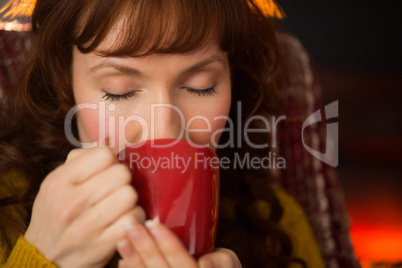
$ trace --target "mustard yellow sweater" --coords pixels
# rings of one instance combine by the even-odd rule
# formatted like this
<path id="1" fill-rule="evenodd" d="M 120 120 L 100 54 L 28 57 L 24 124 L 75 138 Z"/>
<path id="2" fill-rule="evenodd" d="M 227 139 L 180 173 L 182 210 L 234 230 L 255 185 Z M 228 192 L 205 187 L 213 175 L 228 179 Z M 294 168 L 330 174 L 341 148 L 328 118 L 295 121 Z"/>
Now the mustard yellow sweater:
<path id="1" fill-rule="evenodd" d="M 310 268 L 323 268 L 324 266 L 320 253 L 307 220 L 302 209 L 293 198 L 280 188 L 275 187 L 274 190 L 280 201 L 284 209 L 284 214 L 279 223 L 282 228 L 289 236 L 293 243 L 294 251 L 293 256 L 302 258 Z M 23 268 L 27 267 L 38 268 L 56 268 L 56 266 L 44 258 L 38 250 L 27 242 L 21 234 L 11 234 L 15 239 L 15 245 L 9 256 L 5 256 L 4 248 L 0 248 L 0 268 Z M 1 185 L 0 190 L 0 198 L 7 196 L 7 184 L 15 183 L 18 179 L 15 173 L 11 173 L 7 178 L 0 181 Z M 269 203 L 261 202 L 254 203 L 258 212 L 268 218 L 270 211 Z M 221 200 L 223 201 L 221 213 L 223 213 L 230 217 L 230 214 L 235 212 L 231 209 L 231 204 L 225 204 L 225 200 Z M 14 207 L 12 211 L 24 218 L 25 212 L 18 207 Z M 11 187 L 15 189 L 15 184 Z M 299 267 L 296 263 L 294 267 Z"/>

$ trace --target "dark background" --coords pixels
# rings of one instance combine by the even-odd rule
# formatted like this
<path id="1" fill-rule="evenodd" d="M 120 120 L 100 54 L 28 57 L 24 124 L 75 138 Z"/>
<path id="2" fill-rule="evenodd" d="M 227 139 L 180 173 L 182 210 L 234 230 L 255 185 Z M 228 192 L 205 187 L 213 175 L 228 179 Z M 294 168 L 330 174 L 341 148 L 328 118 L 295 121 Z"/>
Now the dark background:
<path id="1" fill-rule="evenodd" d="M 286 24 L 289 31 L 297 34 L 318 64 L 324 66 L 352 67 L 370 69 L 402 70 L 402 36 L 401 9 L 398 1 L 393 0 L 383 1 L 325 1 L 311 0 L 307 1 L 293 0 L 277 0 L 287 14 Z"/>
<path id="2" fill-rule="evenodd" d="M 357 221 L 370 221 L 375 224 L 383 223 L 402 226 L 402 63 L 402 10 L 396 1 L 322 1 L 278 0 L 288 17 L 281 23 L 286 31 L 295 35 L 299 38 L 311 56 L 322 86 L 324 105 L 339 99 L 339 112 L 340 164 L 338 168 L 338 174 L 344 190 L 353 225 Z M 399 256 L 402 261 L 402 251 Z"/>

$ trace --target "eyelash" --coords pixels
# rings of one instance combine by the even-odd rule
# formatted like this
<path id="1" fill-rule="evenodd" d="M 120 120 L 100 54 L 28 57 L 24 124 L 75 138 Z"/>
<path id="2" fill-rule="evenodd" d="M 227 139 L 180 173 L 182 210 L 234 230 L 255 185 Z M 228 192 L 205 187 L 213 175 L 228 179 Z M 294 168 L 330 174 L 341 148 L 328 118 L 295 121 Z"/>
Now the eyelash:
<path id="1" fill-rule="evenodd" d="M 138 90 L 135 90 L 121 95 L 109 93 L 102 89 L 102 90 L 105 94 L 105 95 L 101 97 L 107 101 L 114 102 L 116 102 L 122 100 L 122 99 L 127 100 L 137 94 Z M 218 94 L 217 93 L 214 86 L 209 88 L 204 89 L 184 88 L 185 89 L 190 93 L 195 94 L 199 96 L 212 96 L 216 94 Z"/>
<path id="2" fill-rule="evenodd" d="M 216 86 L 212 86 L 212 87 L 204 89 L 200 89 L 188 88 L 187 87 L 185 88 L 189 93 L 196 94 L 199 96 L 212 96 L 218 93 L 216 92 L 215 87 Z"/>
<path id="3" fill-rule="evenodd" d="M 102 89 L 102 90 L 105 94 L 102 98 L 106 100 L 107 101 L 113 102 L 123 100 L 121 99 L 127 100 L 132 97 L 136 95 L 138 92 L 138 90 L 131 91 L 127 93 L 123 94 L 120 95 L 116 94 L 109 93 Z"/>

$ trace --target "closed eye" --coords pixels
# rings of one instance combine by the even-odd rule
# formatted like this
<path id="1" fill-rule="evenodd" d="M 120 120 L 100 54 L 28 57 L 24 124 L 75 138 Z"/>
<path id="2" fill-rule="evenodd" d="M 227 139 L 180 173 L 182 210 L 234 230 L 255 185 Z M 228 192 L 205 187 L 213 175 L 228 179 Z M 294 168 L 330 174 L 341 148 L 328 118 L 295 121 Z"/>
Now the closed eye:
<path id="1" fill-rule="evenodd" d="M 105 94 L 101 97 L 104 99 L 111 102 L 116 102 L 122 100 L 122 99 L 127 100 L 132 97 L 136 95 L 140 90 L 135 90 L 122 94 L 113 94 L 108 92 L 103 89 L 102 90 Z"/>
<path id="2" fill-rule="evenodd" d="M 197 94 L 199 96 L 212 96 L 216 94 L 218 94 L 217 93 L 214 86 L 209 88 L 203 89 L 198 89 L 186 87 L 183 89 L 185 89 L 189 92 L 193 94 Z"/>

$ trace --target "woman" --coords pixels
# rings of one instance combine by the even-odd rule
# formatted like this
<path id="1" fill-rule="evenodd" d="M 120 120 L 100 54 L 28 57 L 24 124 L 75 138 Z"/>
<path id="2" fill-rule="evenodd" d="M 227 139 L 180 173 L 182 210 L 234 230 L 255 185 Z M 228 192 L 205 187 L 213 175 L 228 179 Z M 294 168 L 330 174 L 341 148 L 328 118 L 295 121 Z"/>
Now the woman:
<path id="1" fill-rule="evenodd" d="M 295 265 L 321 267 L 322 263 L 316 245 L 300 208 L 282 191 L 266 186 L 268 173 L 266 169 L 221 170 L 221 213 L 216 246 L 226 248 L 207 254 L 196 260 L 189 255 L 175 236 L 161 224 L 143 227 L 144 213 L 136 204 L 138 193 L 129 185 L 130 175 L 127 168 L 117 163 L 115 155 L 128 144 L 152 138 L 178 138 L 182 132 L 180 121 L 183 116 L 191 141 L 207 144 L 221 156 L 231 157 L 248 153 L 259 158 L 268 154 L 267 149 L 253 149 L 253 144 L 264 144 L 268 139 L 267 133 L 255 133 L 250 138 L 252 142 L 230 142 L 242 140 L 241 124 L 223 132 L 227 120 L 214 120 L 228 116 L 232 122 L 244 121 L 252 115 L 266 116 L 273 114 L 278 106 L 274 82 L 275 70 L 279 60 L 277 43 L 270 22 L 251 0 L 200 1 L 58 0 L 38 0 L 32 18 L 35 37 L 22 77 L 9 108 L 1 117 L 1 177 L 5 190 L 1 192 L 2 256 L 6 267 L 18 266 L 41 267 L 116 267 L 114 256 L 117 250 L 123 258 L 118 267 L 277 267 Z M 117 124 L 134 115 L 140 117 L 150 126 L 154 121 L 155 128 L 147 131 L 139 121 Z M 73 107 L 77 107 L 71 129 L 65 127 L 67 115 Z M 77 138 L 83 147 L 104 147 L 107 136 L 108 148 L 74 149 L 73 143 Z M 151 104 L 169 105 L 155 111 L 152 118 Z M 263 128 L 260 121 L 252 121 L 253 128 Z M 192 120 L 200 116 L 207 120 Z"/>

